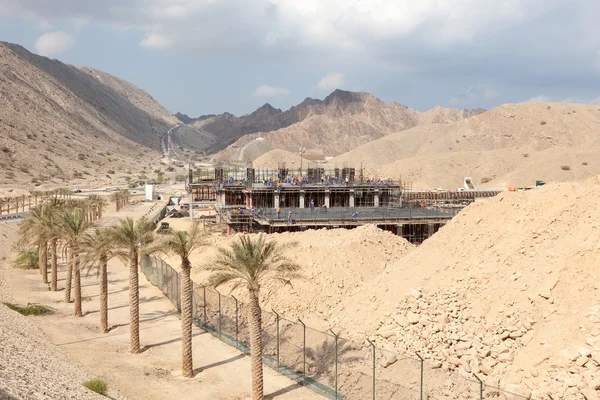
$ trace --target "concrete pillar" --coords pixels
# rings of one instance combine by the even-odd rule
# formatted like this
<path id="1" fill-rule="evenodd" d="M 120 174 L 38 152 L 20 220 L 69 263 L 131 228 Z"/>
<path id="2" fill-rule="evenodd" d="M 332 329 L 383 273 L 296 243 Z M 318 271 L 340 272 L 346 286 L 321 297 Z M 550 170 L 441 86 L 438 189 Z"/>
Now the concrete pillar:
<path id="1" fill-rule="evenodd" d="M 299 207 L 300 208 L 305 208 L 305 194 L 304 192 L 300 192 Z"/>
<path id="2" fill-rule="evenodd" d="M 252 197 L 251 194 L 246 194 L 247 198 L 247 207 L 248 209 L 252 209 L 253 207 Z"/>
<path id="3" fill-rule="evenodd" d="M 427 236 L 429 239 L 433 235 L 435 231 L 435 227 L 434 224 L 430 223 L 429 225 L 428 223 L 428 232 Z"/>
<path id="4" fill-rule="evenodd" d="M 403 230 L 403 226 L 402 224 L 398 224 L 396 228 L 396 233 L 397 235 L 402 237 Z"/>
<path id="5" fill-rule="evenodd" d="M 379 207 L 379 191 L 375 191 L 374 196 L 374 207 Z"/>
<path id="6" fill-rule="evenodd" d="M 349 207 L 353 208 L 355 204 L 354 199 L 354 192 L 355 191 L 351 190 L 349 196 Z"/>
<path id="7" fill-rule="evenodd" d="M 330 208 L 330 195 L 329 191 L 326 191 L 325 194 L 325 198 L 324 203 L 326 207 L 326 208 Z"/>
<path id="8" fill-rule="evenodd" d="M 278 193 L 275 193 L 274 196 L 274 208 L 275 208 L 279 207 L 280 203 L 280 198 Z"/>

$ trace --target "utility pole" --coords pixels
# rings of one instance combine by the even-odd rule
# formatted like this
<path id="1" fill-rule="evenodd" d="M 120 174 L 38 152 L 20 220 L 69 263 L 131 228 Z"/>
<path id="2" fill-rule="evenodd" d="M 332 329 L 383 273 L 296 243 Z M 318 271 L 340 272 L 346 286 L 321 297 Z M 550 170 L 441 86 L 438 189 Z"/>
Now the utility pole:
<path id="1" fill-rule="evenodd" d="M 302 169 L 303 163 L 303 155 L 306 151 L 306 149 L 304 148 L 300 148 L 299 151 L 301 159 L 300 174 L 301 178 L 303 176 L 302 173 L 303 167 Z"/>

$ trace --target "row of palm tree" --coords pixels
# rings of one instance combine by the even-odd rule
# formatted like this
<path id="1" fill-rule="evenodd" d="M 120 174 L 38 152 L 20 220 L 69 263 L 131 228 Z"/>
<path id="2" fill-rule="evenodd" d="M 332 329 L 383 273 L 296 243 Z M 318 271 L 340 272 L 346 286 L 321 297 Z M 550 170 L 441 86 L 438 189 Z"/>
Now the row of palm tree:
<path id="1" fill-rule="evenodd" d="M 49 242 L 52 259 L 51 290 L 56 290 L 56 259 L 59 247 L 67 261 L 67 277 L 65 285 L 65 301 L 70 302 L 71 288 L 73 292 L 74 316 L 82 317 L 81 286 L 81 270 L 85 268 L 98 270 L 100 293 L 100 332 L 109 333 L 108 310 L 108 261 L 118 257 L 129 269 L 130 341 L 130 353 L 140 353 L 139 318 L 139 277 L 138 272 L 140 257 L 145 255 L 160 254 L 176 255 L 181 261 L 180 299 L 181 313 L 182 376 L 193 377 L 192 329 L 193 305 L 193 284 L 191 278 L 191 255 L 205 244 L 203 231 L 196 222 L 189 231 L 173 231 L 156 240 L 153 231 L 156 225 L 144 217 L 137 220 L 126 218 L 111 226 L 99 227 L 94 224 L 101 217 L 101 212 L 90 212 L 79 203 L 56 202 L 35 207 L 22 224 L 21 233 L 24 238 L 29 237 L 32 245 L 37 246 L 41 270 L 46 262 Z M 231 291 L 242 286 L 247 290 L 249 302 L 248 312 L 252 377 L 252 398 L 257 400 L 264 398 L 262 352 L 262 325 L 260 301 L 260 287 L 267 280 L 273 279 L 286 284 L 298 276 L 299 265 L 284 256 L 282 246 L 273 241 L 268 241 L 262 235 L 255 239 L 249 236 L 244 236 L 228 248 L 219 248 L 217 255 L 213 260 L 199 267 L 211 273 L 204 285 L 215 288 L 231 282 Z M 94 204 L 91 198 L 87 204 Z M 41 271 L 43 278 L 47 272 Z"/>
<path id="2" fill-rule="evenodd" d="M 38 200 L 56 198 L 64 200 L 71 199 L 71 190 L 64 188 L 48 191 L 30 191 L 29 195 L 23 195 L 11 197 L 0 198 L 0 216 L 4 213 L 10 213 L 12 209 L 15 212 L 24 212 L 26 207 L 29 210 L 38 205 Z"/>
<path id="3" fill-rule="evenodd" d="M 115 191 L 111 197 L 114 202 L 116 207 L 116 211 L 119 211 L 128 204 L 131 196 L 131 192 L 129 190 L 125 189 L 125 190 Z"/>

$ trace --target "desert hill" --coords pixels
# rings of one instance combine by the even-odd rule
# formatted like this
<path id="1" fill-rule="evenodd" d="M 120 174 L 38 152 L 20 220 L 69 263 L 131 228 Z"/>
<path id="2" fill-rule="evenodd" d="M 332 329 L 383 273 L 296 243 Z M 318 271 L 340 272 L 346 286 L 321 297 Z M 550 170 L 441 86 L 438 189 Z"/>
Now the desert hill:
<path id="1" fill-rule="evenodd" d="M 238 140 L 226 149 L 216 154 L 216 159 L 223 160 L 228 159 L 250 161 L 271 150 L 278 149 L 295 152 L 300 147 L 322 150 L 326 155 L 336 155 L 362 144 L 394 132 L 427 123 L 443 123 L 460 120 L 483 111 L 478 109 L 473 111 L 437 108 L 422 113 L 395 102 L 387 104 L 368 93 L 335 90 L 323 100 L 308 98 L 285 112 L 266 104 L 248 116 L 239 118 L 227 113 L 200 121 L 195 121 L 194 125 L 206 131 L 221 135 L 229 135 L 228 139 Z"/>
<path id="2" fill-rule="evenodd" d="M 392 134 L 358 147 L 331 160 L 332 164 L 354 163 L 362 159 L 370 174 L 403 179 L 417 183 L 417 187 L 424 189 L 441 187 L 454 188 L 462 186 L 462 178 L 470 175 L 478 185 L 504 187 L 509 184 L 530 185 L 536 179 L 551 181 L 579 180 L 600 173 L 600 109 L 596 106 L 566 103 L 528 103 L 524 104 L 506 104 L 484 113 L 450 124 L 435 124 L 425 125 Z"/>
<path id="3" fill-rule="evenodd" d="M 58 184 L 78 176 L 104 176 L 110 171 L 140 170 L 158 160 L 161 136 L 178 121 L 148 94 L 129 83 L 105 73 L 86 67 L 79 68 L 33 54 L 18 45 L 0 42 L 0 184 L 17 182 L 38 184 L 54 182 Z"/>

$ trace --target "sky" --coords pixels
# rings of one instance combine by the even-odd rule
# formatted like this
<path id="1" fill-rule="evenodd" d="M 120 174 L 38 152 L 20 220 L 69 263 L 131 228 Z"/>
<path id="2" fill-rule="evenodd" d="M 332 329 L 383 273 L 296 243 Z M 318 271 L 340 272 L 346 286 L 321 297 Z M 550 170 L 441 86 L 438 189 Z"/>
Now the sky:
<path id="1" fill-rule="evenodd" d="M 500 104 L 533 101 L 562 101 L 600 104 L 600 0 L 185 0 L 0 0 L 0 40 L 19 44 L 32 52 L 75 65 L 94 67 L 129 81 L 148 92 L 171 112 L 183 112 L 192 117 L 228 111 L 236 115 L 246 115 L 267 102 L 277 108 L 286 109 L 308 97 L 323 98 L 335 89 L 369 92 L 386 102 L 395 101 L 422 111 L 438 105 L 457 108 L 492 108 Z"/>

